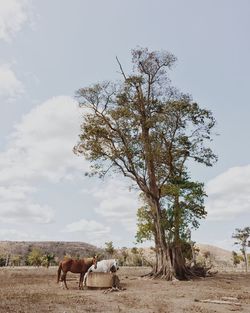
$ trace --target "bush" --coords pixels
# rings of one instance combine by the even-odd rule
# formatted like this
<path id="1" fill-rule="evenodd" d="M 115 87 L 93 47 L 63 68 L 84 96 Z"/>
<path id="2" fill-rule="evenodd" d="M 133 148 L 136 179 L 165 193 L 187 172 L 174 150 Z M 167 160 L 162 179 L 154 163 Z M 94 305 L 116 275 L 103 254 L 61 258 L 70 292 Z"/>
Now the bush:
<path id="1" fill-rule="evenodd" d="M 42 250 L 37 249 L 33 249 L 28 255 L 27 260 L 28 261 L 28 265 L 37 266 L 41 266 L 43 261 L 43 255 L 41 251 Z"/>
<path id="2" fill-rule="evenodd" d="M 6 262 L 6 257 L 2 255 L 0 257 L 0 267 L 1 267 L 5 266 Z"/>

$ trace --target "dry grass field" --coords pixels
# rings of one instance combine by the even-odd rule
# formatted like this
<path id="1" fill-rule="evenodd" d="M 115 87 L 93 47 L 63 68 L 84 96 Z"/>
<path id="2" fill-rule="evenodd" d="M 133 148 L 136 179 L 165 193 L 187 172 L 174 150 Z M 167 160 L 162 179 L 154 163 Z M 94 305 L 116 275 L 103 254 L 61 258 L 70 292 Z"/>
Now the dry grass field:
<path id="1" fill-rule="evenodd" d="M 187 312 L 212 313 L 239 312 L 250 313 L 250 274 L 238 273 L 219 273 L 214 277 L 189 281 L 168 282 L 159 280 L 153 280 L 142 278 L 139 276 L 149 270 L 146 268 L 133 268 L 123 267 L 118 272 L 122 285 L 126 289 L 122 291 L 105 293 L 101 290 L 92 290 L 88 289 L 82 290 L 77 290 L 79 275 L 69 273 L 68 278 L 68 282 L 69 290 L 65 290 L 56 283 L 56 276 L 57 268 L 32 268 L 26 267 L 17 268 L 0 268 L 0 313 L 29 313 L 37 312 L 41 313 L 46 312 L 66 313 L 103 312 L 153 312 L 180 313 Z M 196 300 L 220 300 L 224 297 L 232 297 L 238 299 L 232 301 L 238 304 L 226 304 L 204 303 Z"/>

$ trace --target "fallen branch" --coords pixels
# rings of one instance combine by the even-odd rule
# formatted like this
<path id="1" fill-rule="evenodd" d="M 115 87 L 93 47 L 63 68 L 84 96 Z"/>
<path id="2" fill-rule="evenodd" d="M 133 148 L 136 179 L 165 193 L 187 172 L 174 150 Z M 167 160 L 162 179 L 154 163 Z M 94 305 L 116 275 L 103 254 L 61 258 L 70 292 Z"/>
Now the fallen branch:
<path id="1" fill-rule="evenodd" d="M 104 295 L 105 294 L 112 292 L 116 292 L 126 290 L 126 288 L 123 288 L 119 287 L 121 288 L 115 287 L 111 287 L 113 288 L 110 288 L 106 290 L 103 291 Z"/>
<path id="2" fill-rule="evenodd" d="M 237 301 L 238 299 L 239 298 L 231 297 L 225 297 L 227 296 L 221 298 L 222 300 L 231 301 Z"/>
<path id="3" fill-rule="evenodd" d="M 195 302 L 209 303 L 220 304 L 227 304 L 232 305 L 241 306 L 241 303 L 237 302 L 228 301 L 222 300 L 213 300 L 209 299 L 203 300 L 195 299 Z"/>

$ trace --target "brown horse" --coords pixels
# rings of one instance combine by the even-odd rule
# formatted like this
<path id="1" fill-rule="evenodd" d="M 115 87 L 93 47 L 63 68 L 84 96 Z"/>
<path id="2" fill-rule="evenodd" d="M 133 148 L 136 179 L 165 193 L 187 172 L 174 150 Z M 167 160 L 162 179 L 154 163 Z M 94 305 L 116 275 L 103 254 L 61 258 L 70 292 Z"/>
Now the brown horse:
<path id="1" fill-rule="evenodd" d="M 61 276 L 61 281 L 64 282 L 66 289 L 68 289 L 66 281 L 66 275 L 68 271 L 72 272 L 73 273 L 80 273 L 79 288 L 79 289 L 83 289 L 83 279 L 84 275 L 93 264 L 96 270 L 97 266 L 97 256 L 96 256 L 92 258 L 85 258 L 78 260 L 73 259 L 69 258 L 62 261 L 59 264 L 57 282 L 58 284 Z M 61 271 L 63 271 L 62 277 L 61 275 Z"/>

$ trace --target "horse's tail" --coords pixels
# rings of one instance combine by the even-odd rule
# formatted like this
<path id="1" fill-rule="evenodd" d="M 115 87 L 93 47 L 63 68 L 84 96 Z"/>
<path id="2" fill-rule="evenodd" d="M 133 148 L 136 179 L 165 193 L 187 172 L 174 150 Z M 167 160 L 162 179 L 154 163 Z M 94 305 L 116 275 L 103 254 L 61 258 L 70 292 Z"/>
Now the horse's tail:
<path id="1" fill-rule="evenodd" d="M 60 279 L 62 267 L 62 262 L 59 263 L 58 272 L 57 278 L 57 282 L 58 284 Z"/>

